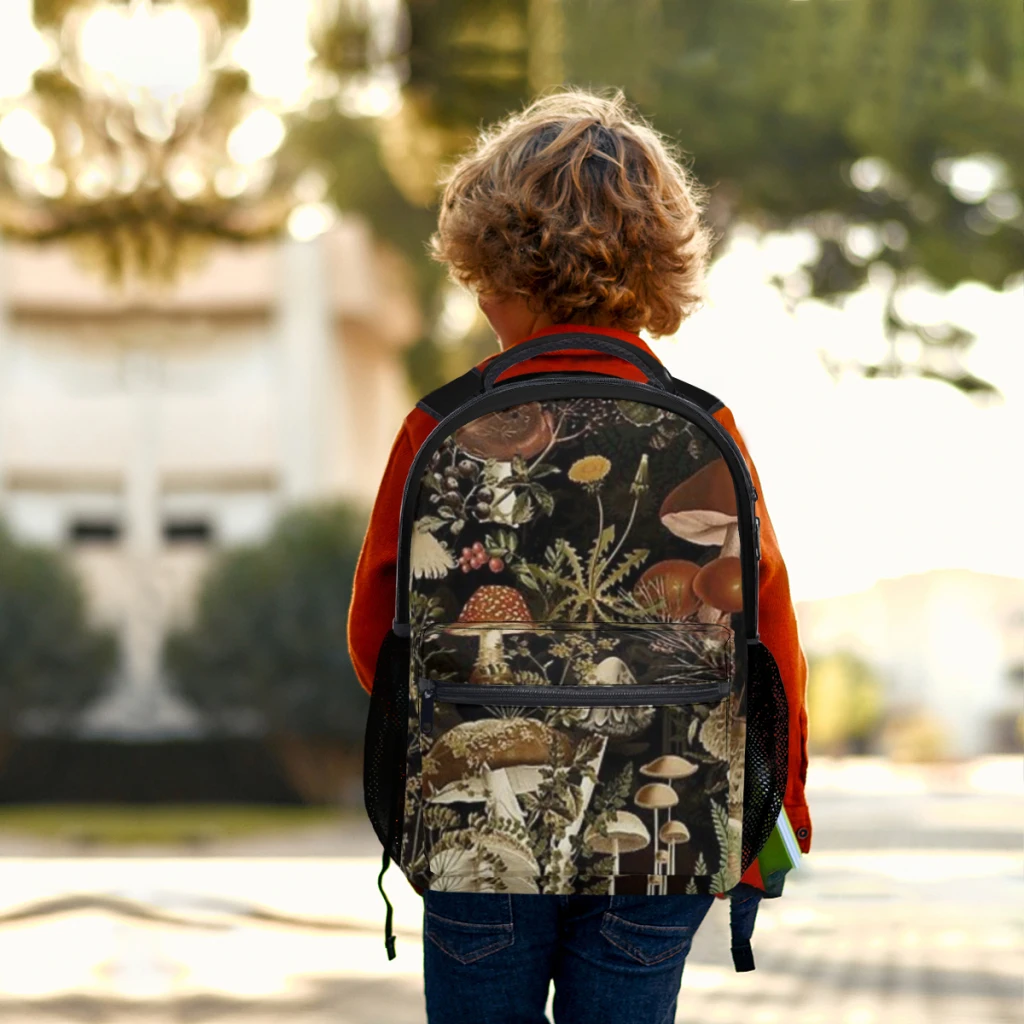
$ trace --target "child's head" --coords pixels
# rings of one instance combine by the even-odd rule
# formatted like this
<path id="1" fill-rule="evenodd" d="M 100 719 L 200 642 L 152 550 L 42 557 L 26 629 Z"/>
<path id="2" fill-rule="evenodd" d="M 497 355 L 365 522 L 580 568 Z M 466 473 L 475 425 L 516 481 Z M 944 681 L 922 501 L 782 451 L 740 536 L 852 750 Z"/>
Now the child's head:
<path id="1" fill-rule="evenodd" d="M 435 258 L 448 264 L 454 278 L 478 293 L 483 308 L 511 300 L 538 315 L 543 323 L 573 323 L 614 326 L 634 331 L 646 328 L 653 336 L 670 335 L 699 304 L 711 234 L 700 220 L 705 192 L 689 175 L 664 139 L 627 107 L 620 92 L 607 99 L 574 89 L 545 97 L 483 134 L 475 149 L 458 162 L 447 179 L 433 249 Z"/>

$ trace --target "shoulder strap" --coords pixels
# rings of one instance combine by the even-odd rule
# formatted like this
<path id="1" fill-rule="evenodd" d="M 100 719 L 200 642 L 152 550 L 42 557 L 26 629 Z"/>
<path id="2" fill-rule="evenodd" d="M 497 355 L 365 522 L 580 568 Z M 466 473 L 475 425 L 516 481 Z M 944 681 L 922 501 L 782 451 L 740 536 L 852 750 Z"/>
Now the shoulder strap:
<path id="1" fill-rule="evenodd" d="M 415 405 L 440 421 L 481 392 L 482 371 L 473 366 L 469 371 L 441 386 L 419 400 Z"/>
<path id="2" fill-rule="evenodd" d="M 481 392 L 483 372 L 475 366 L 467 372 L 436 389 L 419 400 L 416 405 L 440 422 L 449 415 Z M 725 405 L 712 394 L 673 376 L 670 381 L 676 394 L 697 405 L 709 414 L 713 414 Z M 543 372 L 520 376 L 543 376 Z M 593 371 L 573 371 L 583 374 L 591 374 Z"/>
<path id="3" fill-rule="evenodd" d="M 710 415 L 724 407 L 724 403 L 712 394 L 673 376 L 671 380 L 676 394 L 685 399 L 697 405 Z"/>
<path id="4" fill-rule="evenodd" d="M 755 925 L 756 915 L 763 893 L 755 887 L 742 882 L 729 891 L 731 948 L 732 957 L 736 972 L 745 972 L 754 970 L 755 966 L 751 943 Z"/>

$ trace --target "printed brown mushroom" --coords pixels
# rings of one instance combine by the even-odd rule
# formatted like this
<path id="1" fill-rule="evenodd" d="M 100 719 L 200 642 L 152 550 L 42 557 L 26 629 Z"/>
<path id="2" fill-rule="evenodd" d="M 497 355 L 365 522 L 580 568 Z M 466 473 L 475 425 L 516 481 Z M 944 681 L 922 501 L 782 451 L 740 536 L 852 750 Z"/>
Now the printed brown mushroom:
<path id="1" fill-rule="evenodd" d="M 436 803 L 485 802 L 493 816 L 523 823 L 524 819 L 517 796 L 537 789 L 541 782 L 541 767 L 549 765 L 565 764 L 571 755 L 571 745 L 564 734 L 538 720 L 522 718 L 496 719 L 487 718 L 461 723 L 439 736 L 422 762 L 422 776 L 425 800 Z"/>
<path id="2" fill-rule="evenodd" d="M 676 871 L 676 846 L 689 841 L 690 837 L 690 831 L 681 821 L 669 819 L 661 828 L 658 833 L 660 840 L 670 848 L 670 860 L 669 873 L 674 875 Z"/>
<path id="3" fill-rule="evenodd" d="M 689 777 L 698 771 L 698 765 L 680 756 L 668 754 L 660 756 L 650 763 L 643 765 L 640 769 L 640 773 L 649 777 L 671 780 Z"/>
<path id="4" fill-rule="evenodd" d="M 608 824 L 603 836 L 593 824 L 584 835 L 584 843 L 596 853 L 611 854 L 614 860 L 614 868 L 609 893 L 615 894 L 615 877 L 619 872 L 619 854 L 634 852 L 644 848 L 650 843 L 650 835 L 642 820 L 631 812 L 619 811 Z"/>
<path id="5" fill-rule="evenodd" d="M 681 559 L 667 559 L 650 566 L 639 578 L 633 588 L 633 597 L 643 605 L 659 608 L 666 621 L 681 621 L 697 609 L 699 601 L 693 590 L 692 584 L 701 567 L 693 562 Z"/>
<path id="6" fill-rule="evenodd" d="M 517 455 L 527 459 L 541 452 L 552 440 L 551 423 L 538 402 L 529 402 L 487 414 L 476 419 L 457 429 L 454 433 L 455 443 L 465 451 L 480 458 L 492 458 L 500 462 L 507 462 Z"/>
<path id="7" fill-rule="evenodd" d="M 721 611 L 730 613 L 742 611 L 743 607 L 742 576 L 740 558 L 732 556 L 726 556 L 718 558 L 703 566 L 693 579 L 693 591 L 700 600 Z"/>
<path id="8" fill-rule="evenodd" d="M 661 522 L 676 536 L 699 545 L 720 545 L 722 556 L 738 555 L 739 551 L 736 497 L 733 479 L 724 458 L 719 458 L 705 466 L 675 487 L 665 498 L 659 511 Z"/>
<path id="9" fill-rule="evenodd" d="M 654 875 L 657 875 L 658 831 L 658 820 L 659 810 L 667 810 L 679 803 L 679 796 L 672 787 L 663 783 L 648 783 L 640 788 L 634 796 L 634 802 L 637 806 L 654 811 Z M 650 894 L 650 882 L 648 888 Z"/>
<path id="10" fill-rule="evenodd" d="M 454 635 L 479 636 L 479 648 L 476 660 L 468 681 L 472 683 L 502 683 L 511 681 L 512 673 L 505 661 L 503 634 L 517 632 L 533 623 L 531 613 L 521 593 L 512 586 L 488 584 L 478 588 L 463 607 L 455 624 L 445 627 L 444 632 Z M 500 628 L 482 630 L 469 627 L 500 622 Z M 520 629 L 510 628 L 506 624 L 512 622 L 523 623 Z"/>

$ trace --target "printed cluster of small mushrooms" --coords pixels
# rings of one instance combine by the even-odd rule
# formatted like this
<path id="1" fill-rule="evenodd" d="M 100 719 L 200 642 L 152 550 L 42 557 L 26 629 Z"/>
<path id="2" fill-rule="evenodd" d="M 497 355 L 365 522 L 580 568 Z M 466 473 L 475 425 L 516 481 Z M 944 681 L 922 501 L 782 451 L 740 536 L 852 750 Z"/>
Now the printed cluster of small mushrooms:
<path id="1" fill-rule="evenodd" d="M 493 884 L 504 891 L 527 893 L 564 891 L 569 879 L 571 848 L 587 809 L 609 736 L 602 735 L 587 772 L 573 793 L 572 817 L 564 822 L 547 878 L 528 844 L 526 824 L 519 797 L 538 791 L 549 766 L 569 763 L 574 746 L 565 732 L 533 718 L 482 718 L 458 724 L 440 736 L 423 760 L 423 790 L 427 804 L 480 804 L 486 813 L 486 826 L 457 832 L 434 846 L 429 863 L 435 888 L 444 888 L 448 879 L 460 887 L 468 879 L 484 891 Z M 648 894 L 667 892 L 666 875 L 676 873 L 676 847 L 689 841 L 691 834 L 685 823 L 671 816 L 680 798 L 673 785 L 698 771 L 698 764 L 677 755 L 665 754 L 642 766 L 639 772 L 653 781 L 643 784 L 633 796 L 634 805 L 654 816 L 652 861 L 648 881 Z M 637 814 L 618 810 L 610 819 L 591 826 L 583 836 L 584 845 L 593 853 L 613 856 L 613 875 L 619 873 L 619 856 L 652 846 L 652 834 Z M 620 723 L 618 735 L 634 735 L 650 724 L 651 708 L 630 708 L 636 714 L 630 723 Z M 593 731 L 607 708 L 580 708 L 579 727 Z M 492 869 L 498 857 L 502 868 L 499 884 Z"/>

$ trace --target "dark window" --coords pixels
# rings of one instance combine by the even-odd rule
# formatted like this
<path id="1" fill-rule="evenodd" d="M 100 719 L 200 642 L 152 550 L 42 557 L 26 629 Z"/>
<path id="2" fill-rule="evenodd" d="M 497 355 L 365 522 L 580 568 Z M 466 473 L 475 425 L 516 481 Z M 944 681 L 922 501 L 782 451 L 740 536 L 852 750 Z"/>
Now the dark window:
<path id="1" fill-rule="evenodd" d="M 75 544 L 110 544 L 118 542 L 121 538 L 122 530 L 121 524 L 116 519 L 94 518 L 80 518 L 72 521 L 69 530 L 70 541 Z"/>
<path id="2" fill-rule="evenodd" d="M 166 520 L 163 527 L 164 540 L 169 544 L 209 544 L 213 538 L 213 531 L 210 523 L 207 519 L 191 518 L 182 518 Z"/>

